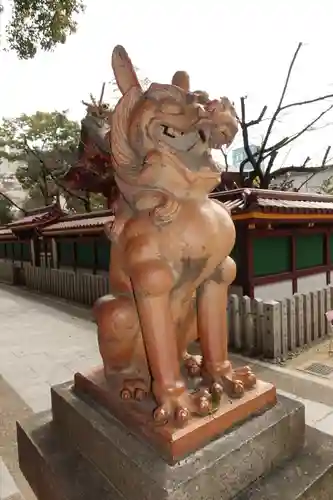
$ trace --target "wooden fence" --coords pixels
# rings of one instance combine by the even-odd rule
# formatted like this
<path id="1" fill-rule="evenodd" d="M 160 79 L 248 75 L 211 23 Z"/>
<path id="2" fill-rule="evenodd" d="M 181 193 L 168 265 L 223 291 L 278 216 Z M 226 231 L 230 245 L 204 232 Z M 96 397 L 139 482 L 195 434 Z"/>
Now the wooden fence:
<path id="1" fill-rule="evenodd" d="M 315 342 L 326 337 L 330 331 L 330 326 L 326 320 L 325 313 L 333 308 L 333 286 L 305 294 L 296 294 L 291 298 L 280 301 L 266 301 L 233 295 L 229 297 L 228 311 L 229 325 L 229 344 L 235 350 L 253 356 L 258 356 L 278 360 L 286 359 L 290 353 L 296 353 L 306 346 L 309 346 Z"/>
<path id="2" fill-rule="evenodd" d="M 286 359 L 290 353 L 296 353 L 303 348 L 327 336 L 330 329 L 325 316 L 326 312 L 333 309 L 333 286 L 305 294 L 296 294 L 291 298 L 280 301 L 264 301 L 234 294 L 229 295 L 228 311 L 229 331 L 229 343 L 232 350 L 251 356 L 258 356 L 278 360 Z M 21 282 L 31 289 L 90 306 L 100 297 L 108 293 L 108 276 L 44 267 L 34 267 L 30 264 L 24 264 L 20 274 L 23 274 Z M 0 281 L 15 284 L 20 284 L 15 278 L 14 265 L 0 260 Z"/>
<path id="3" fill-rule="evenodd" d="M 108 293 L 108 277 L 103 275 L 95 275 L 91 273 L 77 272 L 70 270 L 55 269 L 44 267 L 34 267 L 29 264 L 24 265 L 25 283 L 28 288 L 44 293 L 53 295 L 58 297 L 90 306 L 100 297 Z"/>

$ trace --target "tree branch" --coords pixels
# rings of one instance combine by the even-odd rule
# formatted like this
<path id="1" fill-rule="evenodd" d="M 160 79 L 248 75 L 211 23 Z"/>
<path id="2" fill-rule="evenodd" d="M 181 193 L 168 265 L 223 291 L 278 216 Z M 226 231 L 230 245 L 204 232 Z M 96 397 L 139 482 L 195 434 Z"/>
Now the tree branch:
<path id="1" fill-rule="evenodd" d="M 276 179 L 276 178 L 284 175 L 290 172 L 301 173 L 312 173 L 316 174 L 323 171 L 327 170 L 330 166 L 331 165 L 327 165 L 323 166 L 317 167 L 289 166 L 280 168 L 274 171 L 271 175 L 271 179 Z"/>
<path id="2" fill-rule="evenodd" d="M 253 120 L 245 124 L 247 128 L 251 126 L 258 125 L 263 120 L 264 116 L 265 115 L 268 108 L 268 107 L 269 106 L 265 105 L 262 110 L 259 116 L 256 120 Z"/>
<path id="3" fill-rule="evenodd" d="M 272 168 L 274 164 L 276 158 L 278 154 L 278 151 L 272 151 L 271 156 L 270 154 L 269 160 L 265 173 L 264 177 L 268 179 L 269 179 Z M 268 181 L 267 188 L 269 184 L 269 182 Z"/>
<path id="4" fill-rule="evenodd" d="M 279 102 L 275 111 L 271 119 L 261 146 L 260 151 L 257 162 L 260 165 L 264 158 L 265 150 L 275 122 L 278 115 L 280 113 L 282 104 L 287 91 L 292 71 L 298 55 L 302 45 L 301 41 L 297 47 L 290 64 L 288 70 L 287 74 Z"/>
<path id="5" fill-rule="evenodd" d="M 7 195 L 2 191 L 0 191 L 0 196 L 7 200 L 10 204 L 16 208 L 24 213 L 25 216 L 27 213 L 23 208 L 19 206 Z"/>
<path id="6" fill-rule="evenodd" d="M 276 151 L 289 144 L 294 141 L 306 132 L 326 114 L 331 110 L 333 109 L 333 104 L 332 104 L 322 112 L 319 115 L 300 131 L 292 136 L 282 141 L 280 141 L 266 150 L 267 155 L 266 153 L 261 160 L 265 160 L 268 156 L 269 157 L 271 152 L 275 150 Z"/>
<path id="7" fill-rule="evenodd" d="M 222 146 L 220 149 L 220 150 L 224 158 L 225 166 L 225 172 L 228 172 L 229 168 L 228 155 L 224 150 Z"/>
<path id="8" fill-rule="evenodd" d="M 332 146 L 328 146 L 323 157 L 321 164 L 321 168 L 324 168 L 326 165 L 329 153 L 330 153 L 331 147 Z M 313 178 L 318 172 L 316 172 L 318 171 L 314 172 L 295 190 L 298 192 L 299 192 L 303 186 Z M 306 161 L 311 158 L 308 157 L 308 158 Z M 305 164 L 302 165 L 305 166 Z"/>
<path id="9" fill-rule="evenodd" d="M 332 98 L 333 98 L 333 94 L 326 94 L 328 95 L 321 96 L 313 99 L 301 101 L 296 102 L 285 105 L 280 108 L 280 110 L 281 112 L 285 110 L 290 108 L 318 102 Z"/>
<path id="10" fill-rule="evenodd" d="M 245 164 L 246 164 L 248 160 L 251 164 L 256 174 L 262 182 L 263 178 L 263 174 L 259 165 L 258 169 L 258 164 L 255 159 L 254 155 L 251 150 L 249 142 L 248 129 L 248 125 L 247 127 L 246 120 L 245 98 L 244 96 L 240 98 L 241 104 L 241 116 L 240 123 L 242 131 L 243 142 L 245 153 L 246 151 L 247 158 L 241 163 L 240 168 L 240 173 L 241 177 L 243 176 Z"/>

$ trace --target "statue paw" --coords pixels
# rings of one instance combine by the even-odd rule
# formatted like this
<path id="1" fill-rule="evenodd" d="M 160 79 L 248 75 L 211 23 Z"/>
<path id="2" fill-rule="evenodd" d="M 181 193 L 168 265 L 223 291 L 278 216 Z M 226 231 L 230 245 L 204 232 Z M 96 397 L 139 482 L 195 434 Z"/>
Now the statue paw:
<path id="1" fill-rule="evenodd" d="M 162 425 L 166 424 L 169 422 L 173 422 L 179 427 L 183 427 L 187 423 L 190 418 L 191 414 L 189 409 L 186 405 L 178 404 L 174 404 L 170 405 L 169 403 L 166 403 L 155 409 L 153 416 L 154 419 L 157 424 Z"/>
<path id="2" fill-rule="evenodd" d="M 240 398 L 244 395 L 245 391 L 250 389 L 256 385 L 256 377 L 250 368 L 246 366 L 241 368 L 232 369 L 231 364 L 226 364 L 222 367 L 218 366 L 215 370 L 211 365 L 208 370 L 205 370 L 205 384 L 212 396 L 214 402 L 219 402 L 224 392 L 230 397 L 235 398 Z"/>
<path id="3" fill-rule="evenodd" d="M 126 400 L 132 400 L 141 401 L 147 398 L 149 393 L 149 388 L 147 383 L 142 379 L 129 379 L 123 381 L 123 386 L 120 393 L 121 399 Z"/>
<path id="4" fill-rule="evenodd" d="M 212 412 L 212 398 L 208 391 L 200 391 L 190 394 L 187 390 L 180 395 L 166 397 L 163 404 L 158 407 L 154 412 L 153 416 L 156 423 L 162 425 L 169 423 L 176 425 L 178 427 L 184 427 L 192 416 L 205 416 Z"/>
<path id="5" fill-rule="evenodd" d="M 243 367 L 234 369 L 233 372 L 233 379 L 236 381 L 242 382 L 243 385 L 246 390 L 248 390 L 255 386 L 256 382 L 256 377 L 254 373 L 252 371 L 250 367 L 246 366 Z"/>
<path id="6" fill-rule="evenodd" d="M 228 396 L 236 398 L 242 397 L 246 390 L 248 390 L 255 386 L 256 382 L 256 377 L 252 371 L 249 366 L 233 369 L 228 373 L 224 376 L 222 380 L 223 386 Z"/>

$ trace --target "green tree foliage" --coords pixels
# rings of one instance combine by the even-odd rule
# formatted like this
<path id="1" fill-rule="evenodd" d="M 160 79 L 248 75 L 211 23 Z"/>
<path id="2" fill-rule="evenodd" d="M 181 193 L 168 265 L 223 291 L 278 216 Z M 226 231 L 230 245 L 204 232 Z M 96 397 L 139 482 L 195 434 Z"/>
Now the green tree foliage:
<path id="1" fill-rule="evenodd" d="M 84 11 L 84 2 L 81 0 L 11 0 L 12 14 L 11 20 L 6 28 L 7 40 L 10 49 L 16 52 L 20 59 L 29 59 L 34 57 L 38 49 L 49 51 L 59 44 L 64 44 L 68 36 L 76 32 L 77 26 L 76 18 L 80 13 Z"/>
<path id="2" fill-rule="evenodd" d="M 16 118 L 8 119 L 3 119 L 0 129 L 0 157 L 5 157 L 10 161 L 21 162 L 15 174 L 18 180 L 31 197 L 37 199 L 38 192 L 45 205 L 52 202 L 60 189 L 57 179 L 66 164 L 74 160 L 76 156 L 76 149 L 79 141 L 80 127 L 78 123 L 69 119 L 66 112 L 38 112 L 31 116 L 23 114 Z"/>
<path id="3" fill-rule="evenodd" d="M 29 209 L 49 204 L 61 198 L 66 201 L 69 210 L 78 212 L 89 211 L 95 208 L 100 208 L 103 203 L 103 198 L 83 192 L 74 192 L 68 189 L 61 181 L 61 176 L 77 158 L 77 149 L 80 138 L 80 124 L 69 119 L 66 111 L 38 112 L 31 116 L 23 114 L 16 118 L 8 119 L 3 119 L 0 129 L 0 158 L 4 157 L 11 161 L 21 162 L 16 172 L 16 176 L 22 187 L 29 195 L 24 208 Z"/>

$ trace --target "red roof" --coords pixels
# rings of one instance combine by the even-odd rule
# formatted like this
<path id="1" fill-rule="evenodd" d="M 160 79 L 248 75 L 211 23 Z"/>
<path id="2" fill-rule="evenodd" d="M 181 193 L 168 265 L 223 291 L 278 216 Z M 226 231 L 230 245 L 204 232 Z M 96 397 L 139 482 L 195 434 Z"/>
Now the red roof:
<path id="1" fill-rule="evenodd" d="M 241 212 L 251 212 L 255 211 L 262 212 L 283 213 L 288 214 L 297 213 L 302 214 L 328 213 L 333 215 L 333 196 L 310 193 L 304 193 L 288 191 L 284 191 L 253 189 L 246 188 L 244 189 L 239 189 L 214 193 L 211 196 L 222 202 L 227 206 L 233 206 L 232 213 L 235 214 Z"/>
<path id="2" fill-rule="evenodd" d="M 12 231 L 7 227 L 0 227 L 0 240 L 11 240 L 16 239 L 16 237 Z"/>
<path id="3" fill-rule="evenodd" d="M 40 232 L 44 235 L 62 234 L 74 232 L 76 233 L 81 231 L 86 232 L 94 232 L 103 231 L 105 224 L 113 220 L 114 216 L 112 210 L 106 211 L 98 211 L 87 214 L 88 213 L 64 217 L 55 223 L 48 225 Z"/>
<path id="4" fill-rule="evenodd" d="M 29 210 L 24 217 L 9 224 L 7 227 L 11 229 L 14 233 L 23 231 L 28 230 L 36 229 L 52 222 L 59 219 L 63 214 L 63 213 L 58 205 L 51 205 L 30 211 Z"/>

